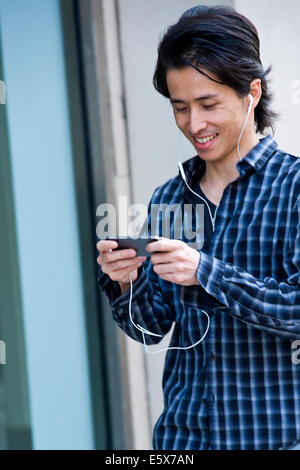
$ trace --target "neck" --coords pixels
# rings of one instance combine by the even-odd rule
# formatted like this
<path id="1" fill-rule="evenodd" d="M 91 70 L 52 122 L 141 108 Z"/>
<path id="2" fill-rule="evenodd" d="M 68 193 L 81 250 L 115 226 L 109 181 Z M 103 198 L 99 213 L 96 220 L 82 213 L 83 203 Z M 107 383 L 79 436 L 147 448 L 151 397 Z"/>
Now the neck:
<path id="1" fill-rule="evenodd" d="M 203 185 L 211 186 L 224 187 L 238 178 L 239 172 L 236 166 L 239 160 L 237 149 L 236 147 L 233 152 L 225 157 L 219 160 L 213 161 L 207 161 L 206 166 L 205 173 L 201 181 Z M 242 139 L 240 145 L 240 152 L 242 159 L 259 143 L 259 139 L 256 133 L 252 132 L 254 133 L 246 139 Z"/>

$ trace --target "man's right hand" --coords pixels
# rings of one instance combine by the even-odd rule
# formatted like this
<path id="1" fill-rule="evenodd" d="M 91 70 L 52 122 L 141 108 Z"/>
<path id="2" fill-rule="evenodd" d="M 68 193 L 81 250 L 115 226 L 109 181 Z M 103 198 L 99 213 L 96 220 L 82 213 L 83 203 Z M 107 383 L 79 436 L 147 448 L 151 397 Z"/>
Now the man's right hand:
<path id="1" fill-rule="evenodd" d="M 135 249 L 124 249 L 116 250 L 119 244 L 115 241 L 105 240 L 101 240 L 96 245 L 99 255 L 96 262 L 101 266 L 102 272 L 108 275 L 112 281 L 116 281 L 119 282 L 120 288 L 122 293 L 126 291 L 130 286 L 129 274 L 131 273 L 132 283 L 138 278 L 138 269 L 146 259 L 146 257 L 137 257 Z"/>

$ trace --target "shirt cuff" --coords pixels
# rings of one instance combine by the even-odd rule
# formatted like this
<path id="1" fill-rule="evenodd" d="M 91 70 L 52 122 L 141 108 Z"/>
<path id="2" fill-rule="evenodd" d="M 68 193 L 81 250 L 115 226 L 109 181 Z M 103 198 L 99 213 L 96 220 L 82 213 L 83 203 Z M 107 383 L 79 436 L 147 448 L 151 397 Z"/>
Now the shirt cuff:
<path id="1" fill-rule="evenodd" d="M 119 283 L 111 280 L 107 274 L 103 273 L 101 269 L 99 268 L 97 280 L 97 282 L 99 286 L 104 292 L 107 296 L 111 304 L 117 297 L 119 297 L 121 294 Z"/>
<path id="2" fill-rule="evenodd" d="M 215 298 L 220 302 L 227 307 L 229 306 L 225 293 L 224 295 L 223 283 L 225 272 L 227 272 L 227 265 L 225 262 L 205 253 L 200 252 L 200 261 L 197 270 L 197 279 L 206 292 Z"/>
<path id="3" fill-rule="evenodd" d="M 104 274 L 100 268 L 98 276 L 98 285 L 100 286 L 107 296 L 113 309 L 122 308 L 128 306 L 129 301 L 130 297 L 130 286 L 127 291 L 122 294 L 120 288 L 119 283 L 110 279 L 108 275 Z M 143 292 L 147 285 L 148 281 L 146 274 L 142 265 L 142 267 L 138 269 L 138 276 L 137 280 L 133 282 L 133 291 L 132 302 L 134 302 L 139 295 Z"/>

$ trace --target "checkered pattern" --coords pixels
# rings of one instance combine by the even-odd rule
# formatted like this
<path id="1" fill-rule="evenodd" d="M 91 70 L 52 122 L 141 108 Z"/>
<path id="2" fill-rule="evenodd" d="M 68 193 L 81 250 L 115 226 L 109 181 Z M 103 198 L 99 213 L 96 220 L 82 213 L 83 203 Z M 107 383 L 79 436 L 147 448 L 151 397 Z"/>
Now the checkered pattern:
<path id="1" fill-rule="evenodd" d="M 258 449 L 277 449 L 300 438 L 300 366 L 292 363 L 292 342 L 300 336 L 300 159 L 280 151 L 272 137 L 268 135 L 237 165 L 240 177 L 225 189 L 217 214 L 215 230 L 210 240 L 205 240 L 197 273 L 200 286 L 182 287 L 162 280 L 154 273 L 149 259 L 141 268 L 139 277 L 134 284 L 132 310 L 133 320 L 152 332 L 165 335 L 175 321 L 175 326 L 170 346 L 187 346 L 197 341 L 205 331 L 208 321 L 201 309 L 209 313 L 211 324 L 208 335 L 202 343 L 190 350 L 171 350 L 167 353 L 163 378 L 164 410 L 155 426 L 153 438 L 153 449 Z M 129 292 L 120 295 L 118 286 L 100 271 L 98 282 L 109 298 L 115 322 L 130 336 L 141 343 L 142 337 L 129 321 L 128 310 Z M 156 190 L 150 204 L 184 204 L 190 200 L 189 192 L 179 174 Z M 191 183 L 196 172 L 204 173 L 205 163 L 197 156 L 184 163 L 187 180 Z M 158 338 L 149 335 L 149 345 L 158 342 Z M 183 232 L 182 240 L 188 242 Z M 195 220 L 187 221 L 195 226 Z"/>

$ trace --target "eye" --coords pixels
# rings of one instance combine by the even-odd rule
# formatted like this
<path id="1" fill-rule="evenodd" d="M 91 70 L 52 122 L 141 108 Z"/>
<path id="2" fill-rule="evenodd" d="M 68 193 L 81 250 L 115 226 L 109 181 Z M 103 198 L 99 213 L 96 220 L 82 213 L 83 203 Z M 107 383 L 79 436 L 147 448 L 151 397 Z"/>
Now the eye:
<path id="1" fill-rule="evenodd" d="M 215 106 L 215 104 L 211 104 L 213 105 L 203 105 L 203 108 L 207 110 L 213 109 Z"/>
<path id="2" fill-rule="evenodd" d="M 187 108 L 175 108 L 175 112 L 178 113 L 183 113 L 187 111 Z"/>

